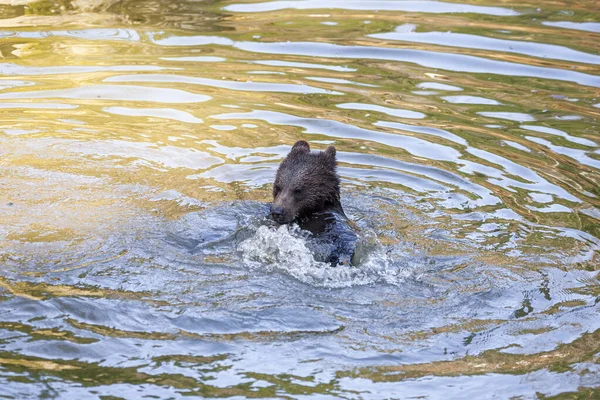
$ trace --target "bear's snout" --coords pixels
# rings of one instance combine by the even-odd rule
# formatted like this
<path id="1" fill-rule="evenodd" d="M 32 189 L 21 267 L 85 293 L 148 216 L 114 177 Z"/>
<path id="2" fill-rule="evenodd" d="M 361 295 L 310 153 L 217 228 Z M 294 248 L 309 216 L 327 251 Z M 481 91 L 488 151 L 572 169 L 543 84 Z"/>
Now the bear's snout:
<path id="1" fill-rule="evenodd" d="M 273 218 L 277 220 L 283 217 L 284 212 L 283 208 L 275 206 L 271 206 L 271 211 L 270 211 Z"/>
<path id="2" fill-rule="evenodd" d="M 273 205 L 271 206 L 271 210 L 270 212 L 272 217 L 277 223 L 281 224 L 285 224 L 290 222 L 292 221 L 287 219 L 289 218 L 286 218 L 286 214 L 284 208 Z"/>

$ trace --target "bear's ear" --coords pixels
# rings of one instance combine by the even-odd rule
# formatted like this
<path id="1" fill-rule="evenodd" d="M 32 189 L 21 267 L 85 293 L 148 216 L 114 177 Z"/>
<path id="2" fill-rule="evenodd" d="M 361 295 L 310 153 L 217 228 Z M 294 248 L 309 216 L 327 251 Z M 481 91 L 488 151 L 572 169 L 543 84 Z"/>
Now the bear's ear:
<path id="1" fill-rule="evenodd" d="M 299 140 L 293 145 L 292 150 L 293 151 L 309 152 L 310 150 L 310 148 L 309 143 L 303 140 Z"/>
<path id="2" fill-rule="evenodd" d="M 324 152 L 324 154 L 328 157 L 336 159 L 335 158 L 336 154 L 336 150 L 334 146 L 328 146 Z"/>

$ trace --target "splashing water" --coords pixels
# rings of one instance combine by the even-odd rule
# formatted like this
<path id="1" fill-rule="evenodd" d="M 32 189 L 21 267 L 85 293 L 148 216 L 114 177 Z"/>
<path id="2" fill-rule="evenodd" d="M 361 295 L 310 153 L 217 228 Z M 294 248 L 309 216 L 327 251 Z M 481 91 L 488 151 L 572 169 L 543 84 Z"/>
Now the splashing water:
<path id="1" fill-rule="evenodd" d="M 392 268 L 383 248 L 373 233 L 364 234 L 359 238 L 354 259 L 357 265 L 343 265 L 333 266 L 329 263 L 315 260 L 313 251 L 310 250 L 309 235 L 295 225 L 283 225 L 279 227 L 260 226 L 252 237 L 242 242 L 239 246 L 244 264 L 254 270 L 271 272 L 276 270 L 290 275 L 302 282 L 316 287 L 337 288 L 365 285 L 381 282 L 392 284 L 398 284 L 410 274 L 406 271 Z"/>

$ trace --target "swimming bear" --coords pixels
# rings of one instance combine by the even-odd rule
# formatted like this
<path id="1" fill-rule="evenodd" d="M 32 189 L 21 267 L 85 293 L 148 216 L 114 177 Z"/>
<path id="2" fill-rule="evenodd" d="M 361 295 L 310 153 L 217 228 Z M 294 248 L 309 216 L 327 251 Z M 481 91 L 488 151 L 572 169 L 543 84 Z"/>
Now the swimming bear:
<path id="1" fill-rule="evenodd" d="M 270 212 L 273 220 L 280 224 L 297 223 L 301 229 L 310 232 L 311 236 L 307 242 L 317 260 L 334 264 L 351 264 L 357 238 L 356 234 L 344 212 L 340 200 L 340 181 L 337 171 L 336 149 L 333 145 L 320 152 L 311 152 L 309 144 L 303 140 L 295 142 L 290 152 L 282 162 L 277 171 L 273 188 L 273 201 Z"/>

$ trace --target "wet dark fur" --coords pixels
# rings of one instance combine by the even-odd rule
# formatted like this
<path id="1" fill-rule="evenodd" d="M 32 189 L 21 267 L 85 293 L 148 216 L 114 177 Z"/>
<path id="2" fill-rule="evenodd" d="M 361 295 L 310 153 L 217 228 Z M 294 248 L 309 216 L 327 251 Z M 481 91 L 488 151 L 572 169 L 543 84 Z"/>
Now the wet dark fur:
<path id="1" fill-rule="evenodd" d="M 336 211 L 343 214 L 340 198 L 340 181 L 336 171 L 337 165 L 335 147 L 330 146 L 323 152 L 311 153 L 309 145 L 306 141 L 299 141 L 294 144 L 291 151 L 281 164 L 277 172 L 273 189 L 273 201 L 271 212 L 274 220 L 281 224 L 293 222 L 308 216 L 313 213 L 329 210 Z"/>
<path id="2" fill-rule="evenodd" d="M 354 231 L 349 226 L 340 201 L 340 180 L 337 174 L 336 149 L 331 145 L 323 152 L 311 152 L 309 144 L 305 141 L 297 141 L 280 165 L 276 175 L 273 190 L 273 202 L 271 208 L 271 214 L 276 223 L 283 224 L 297 222 L 301 229 L 311 232 L 313 241 L 309 244 L 318 260 L 334 264 L 350 262 L 357 237 Z"/>

